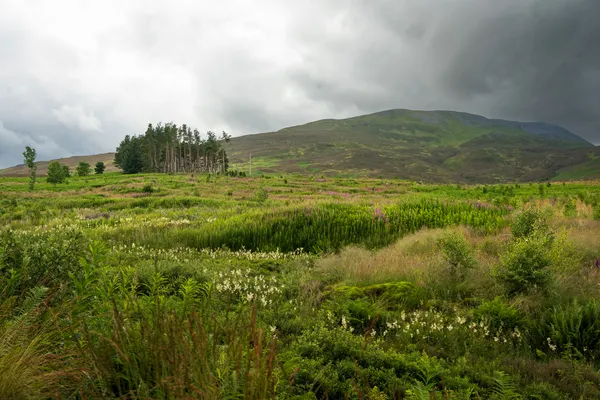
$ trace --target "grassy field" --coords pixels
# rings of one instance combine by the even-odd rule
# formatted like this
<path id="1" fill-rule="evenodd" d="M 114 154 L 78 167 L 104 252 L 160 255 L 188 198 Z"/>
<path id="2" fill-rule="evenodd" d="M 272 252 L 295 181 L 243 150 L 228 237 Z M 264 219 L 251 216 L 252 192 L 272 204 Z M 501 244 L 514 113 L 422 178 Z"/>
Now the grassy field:
<path id="1" fill-rule="evenodd" d="M 97 398 L 148 399 L 398 399 L 600 399 L 600 181 L 504 185 L 429 185 L 395 179 L 309 177 L 289 174 L 245 178 L 199 175 L 129 175 L 109 174 L 71 178 L 67 184 L 53 186 L 40 180 L 32 193 L 27 190 L 27 178 L 0 178 L 0 399 Z M 272 160 L 262 159 L 265 168 Z"/>

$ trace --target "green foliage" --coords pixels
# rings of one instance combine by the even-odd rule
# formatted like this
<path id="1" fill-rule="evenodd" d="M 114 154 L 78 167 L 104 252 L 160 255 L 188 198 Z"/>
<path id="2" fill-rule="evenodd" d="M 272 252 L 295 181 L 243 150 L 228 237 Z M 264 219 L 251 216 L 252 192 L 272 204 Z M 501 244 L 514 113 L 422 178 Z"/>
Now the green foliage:
<path id="1" fill-rule="evenodd" d="M 573 300 L 572 302 L 553 307 L 545 312 L 541 317 L 536 319 L 531 330 L 533 345 L 545 353 L 554 354 L 564 353 L 570 357 L 596 361 L 600 360 L 600 303 L 596 300 L 581 301 Z"/>
<path id="2" fill-rule="evenodd" d="M 479 319 L 486 320 L 496 332 L 499 328 L 513 329 L 522 324 L 522 317 L 517 309 L 511 306 L 506 305 L 498 296 L 492 301 L 486 301 L 476 308 L 474 312 Z"/>
<path id="3" fill-rule="evenodd" d="M 133 174 L 142 172 L 143 168 L 142 143 L 142 139 L 135 136 L 130 137 L 128 134 L 117 148 L 115 154 L 114 165 L 122 169 L 125 174 Z"/>
<path id="4" fill-rule="evenodd" d="M 58 161 L 51 161 L 48 167 L 47 178 L 47 182 L 54 185 L 65 182 L 66 178 L 65 174 L 65 170 Z"/>
<path id="5" fill-rule="evenodd" d="M 94 169 L 96 174 L 103 174 L 106 168 L 106 167 L 104 163 L 105 162 L 99 161 L 95 164 L 95 168 Z"/>
<path id="6" fill-rule="evenodd" d="M 70 177 L 71 177 L 70 169 L 68 165 L 65 164 L 61 166 L 63 171 L 63 174 L 65 178 L 66 179 Z"/>
<path id="7" fill-rule="evenodd" d="M 36 150 L 28 146 L 27 145 L 23 155 L 25 164 L 29 170 L 30 174 L 29 183 L 29 191 L 33 191 L 35 184 L 36 180 L 36 176 L 37 166 L 35 163 L 36 155 Z"/>
<path id="8" fill-rule="evenodd" d="M 261 187 L 256 191 L 254 195 L 254 199 L 258 202 L 261 203 L 265 202 L 268 198 L 269 197 L 268 193 L 265 189 Z"/>
<path id="9" fill-rule="evenodd" d="M 522 397 L 517 391 L 516 386 L 512 380 L 509 376 L 502 372 L 498 371 L 494 378 L 494 384 L 492 388 L 491 393 L 490 399 L 499 400 L 506 400 L 521 399 Z"/>
<path id="10" fill-rule="evenodd" d="M 127 174 L 147 172 L 178 173 L 182 172 L 189 173 L 226 173 L 229 163 L 228 158 L 221 141 L 230 142 L 230 135 L 224 132 L 219 140 L 214 132 L 210 131 L 206 133 L 207 139 L 202 139 L 198 130 L 193 130 L 185 124 L 178 126 L 174 123 L 160 124 L 154 125 L 148 124 L 145 134 L 137 136 L 126 136 L 116 150 L 115 159 L 115 165 L 123 170 Z"/>
<path id="11" fill-rule="evenodd" d="M 527 292 L 533 289 L 546 290 L 554 278 L 550 269 L 551 264 L 551 260 L 548 249 L 551 244 L 549 238 L 543 235 L 539 234 L 526 237 L 517 238 L 511 245 L 507 252 L 501 256 L 501 263 L 496 275 L 504 285 L 508 294 L 513 295 Z"/>
<path id="12" fill-rule="evenodd" d="M 462 234 L 453 232 L 444 234 L 437 242 L 440 247 L 446 261 L 450 267 L 451 275 L 458 277 L 464 277 L 469 269 L 475 268 L 476 262 L 469 244 Z"/>
<path id="13" fill-rule="evenodd" d="M 518 213 L 511 225 L 511 229 L 512 235 L 516 238 L 523 238 L 531 235 L 536 231 L 540 233 L 548 232 L 548 214 L 536 208 L 529 208 Z"/>
<path id="14" fill-rule="evenodd" d="M 143 186 L 142 191 L 144 193 L 153 193 L 155 190 L 152 184 L 148 183 Z"/>
<path id="15" fill-rule="evenodd" d="M 91 168 L 89 163 L 81 161 L 82 162 L 79 162 L 77 167 L 76 168 L 76 172 L 78 176 L 89 176 L 91 172 Z"/>
<path id="16" fill-rule="evenodd" d="M 597 254 L 593 221 L 569 220 L 560 211 L 553 216 L 551 232 L 546 215 L 524 217 L 519 214 L 537 194 L 537 185 L 488 185 L 484 194 L 481 187 L 416 184 L 400 181 L 295 177 L 286 183 L 280 178 L 242 179 L 213 173 L 208 183 L 201 177 L 181 174 L 134 176 L 110 173 L 71 181 L 68 188 L 39 183 L 37 196 L 27 194 L 26 178 L 0 178 L 0 398 L 282 398 L 286 399 L 505 398 L 600 398 L 598 303 L 594 298 L 598 279 L 590 264 Z M 567 199 L 577 198 L 589 205 L 596 204 L 595 185 L 573 183 L 546 187 L 547 200 L 562 207 Z M 268 201 L 256 202 L 253 194 L 268 182 Z M 462 277 L 477 262 L 467 279 L 451 279 L 440 259 Z M 504 234 L 512 208 L 517 208 L 513 235 Z M 140 195 L 146 185 L 160 189 L 151 196 Z M 552 288 L 553 296 L 541 296 L 534 288 Z M 498 282 L 489 274 L 498 263 Z"/>
<path id="17" fill-rule="evenodd" d="M 564 216 L 569 218 L 573 218 L 577 217 L 578 213 L 577 214 L 577 209 L 575 201 L 571 200 L 568 200 L 565 205 L 564 210 Z"/>
<path id="18" fill-rule="evenodd" d="M 593 207 L 593 219 L 598 220 L 600 220 L 600 203 Z"/>
<path id="19" fill-rule="evenodd" d="M 278 250 L 290 253 L 299 249 L 316 253 L 338 250 L 349 244 L 362 244 L 370 248 L 378 248 L 389 244 L 403 235 L 419 230 L 423 226 L 434 228 L 462 224 L 466 224 L 486 230 L 494 230 L 505 224 L 503 217 L 507 210 L 495 209 L 477 208 L 465 203 L 447 204 L 430 201 L 423 201 L 416 203 L 403 203 L 388 207 L 383 214 L 376 212 L 369 206 L 346 204 L 325 203 L 309 207 L 287 207 L 268 212 L 262 211 L 255 211 L 237 215 L 227 219 L 217 219 L 196 229 L 184 229 L 173 231 L 144 232 L 143 244 L 158 248 L 169 236 L 174 242 L 196 248 L 219 248 L 226 247 L 233 250 L 246 249 L 266 251 Z M 126 242 L 132 234 L 130 230 L 118 238 Z"/>

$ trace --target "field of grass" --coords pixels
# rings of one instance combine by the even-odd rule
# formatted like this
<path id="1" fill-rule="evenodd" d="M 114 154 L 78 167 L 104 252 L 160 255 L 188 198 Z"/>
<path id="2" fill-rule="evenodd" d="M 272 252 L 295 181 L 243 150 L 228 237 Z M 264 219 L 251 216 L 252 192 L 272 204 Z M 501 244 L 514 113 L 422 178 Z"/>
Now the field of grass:
<path id="1" fill-rule="evenodd" d="M 0 178 L 0 399 L 110 399 L 402 399 L 600 399 L 600 181 L 536 184 L 486 185 L 430 185 L 395 179 L 313 177 L 289 174 L 242 178 L 218 176 L 109 173 L 69 179 L 68 184 L 50 185 L 39 179 L 34 191 L 29 193 L 27 178 Z"/>

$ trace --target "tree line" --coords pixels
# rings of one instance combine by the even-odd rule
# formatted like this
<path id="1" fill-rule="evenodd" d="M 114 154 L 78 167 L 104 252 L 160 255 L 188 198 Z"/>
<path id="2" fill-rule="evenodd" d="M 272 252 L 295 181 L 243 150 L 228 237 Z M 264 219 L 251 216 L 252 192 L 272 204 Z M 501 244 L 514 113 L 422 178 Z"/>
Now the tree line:
<path id="1" fill-rule="evenodd" d="M 223 131 L 220 138 L 212 131 L 206 132 L 206 137 L 202 137 L 199 131 L 191 128 L 185 124 L 179 126 L 173 123 L 159 124 L 155 125 L 149 124 L 144 134 L 131 136 L 127 135 L 117 148 L 115 156 L 115 165 L 122 169 L 127 174 L 143 172 L 178 173 L 226 173 L 229 165 L 228 157 L 223 144 L 230 141 L 230 135 Z"/>
<path id="2" fill-rule="evenodd" d="M 71 174 L 69 166 L 65 164 L 61 164 L 57 161 L 51 161 L 48 167 L 47 178 L 47 182 L 52 184 L 65 183 L 68 178 L 71 177 Z M 89 176 L 92 170 L 90 164 L 82 161 L 83 162 L 79 162 L 75 170 L 77 176 Z M 100 161 L 95 164 L 94 172 L 97 174 L 103 174 L 106 167 L 104 163 Z"/>
<path id="3" fill-rule="evenodd" d="M 66 183 L 67 178 L 71 177 L 71 174 L 69 166 L 65 164 L 61 164 L 57 161 L 51 161 L 48 166 L 47 176 L 46 178 L 47 182 L 55 185 L 59 183 Z M 37 165 L 35 161 L 37 157 L 37 153 L 35 149 L 27 145 L 23 153 L 24 161 L 30 172 L 29 186 L 29 190 L 33 192 L 37 177 Z M 78 176 L 87 176 L 91 174 L 91 167 L 89 163 L 83 161 L 78 163 L 75 171 Z M 104 163 L 100 161 L 95 164 L 94 170 L 96 174 L 103 174 L 106 167 Z"/>

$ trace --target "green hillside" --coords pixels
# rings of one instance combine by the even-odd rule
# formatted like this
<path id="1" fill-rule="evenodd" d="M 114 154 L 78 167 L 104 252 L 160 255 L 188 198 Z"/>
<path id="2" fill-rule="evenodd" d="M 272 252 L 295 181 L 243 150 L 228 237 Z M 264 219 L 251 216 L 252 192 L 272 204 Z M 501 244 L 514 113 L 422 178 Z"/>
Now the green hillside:
<path id="1" fill-rule="evenodd" d="M 275 173 L 279 172 L 318 173 L 325 175 L 374 176 L 396 177 L 415 180 L 477 182 L 528 181 L 554 178 L 559 170 L 566 177 L 575 176 L 579 179 L 600 172 L 600 165 L 591 161 L 590 157 L 600 155 L 600 151 L 588 142 L 561 127 L 540 123 L 525 123 L 488 119 L 473 114 L 445 111 L 390 110 L 341 120 L 327 119 L 268 133 L 234 138 L 227 147 L 233 167 L 248 170 L 251 155 L 253 173 Z M 577 170 L 578 174 L 568 173 L 568 167 Z"/>
<path id="2" fill-rule="evenodd" d="M 325 119 L 272 132 L 236 137 L 225 145 L 232 168 L 249 172 L 251 158 L 252 174 L 271 173 L 294 173 L 354 177 L 379 177 L 407 179 L 415 181 L 481 183 L 552 180 L 600 179 L 600 149 L 562 127 L 543 123 L 525 123 L 485 118 L 477 115 L 448 111 L 389 110 L 372 114 L 343 119 Z M 92 163 L 103 161 L 107 163 L 107 172 L 119 170 L 112 163 L 114 152 L 90 156 L 80 156 L 59 160 L 74 168 L 80 160 Z M 0 170 L 0 176 L 27 176 L 28 172 L 24 165 Z M 38 162 L 38 175 L 45 175 L 48 162 Z"/>

